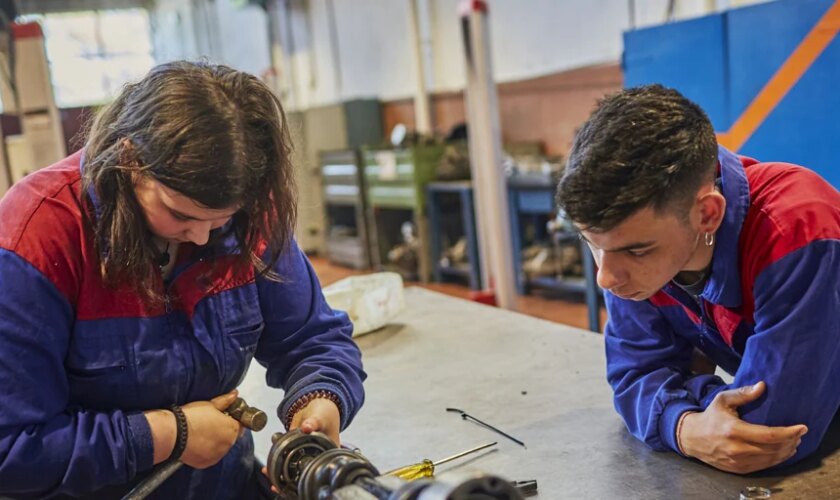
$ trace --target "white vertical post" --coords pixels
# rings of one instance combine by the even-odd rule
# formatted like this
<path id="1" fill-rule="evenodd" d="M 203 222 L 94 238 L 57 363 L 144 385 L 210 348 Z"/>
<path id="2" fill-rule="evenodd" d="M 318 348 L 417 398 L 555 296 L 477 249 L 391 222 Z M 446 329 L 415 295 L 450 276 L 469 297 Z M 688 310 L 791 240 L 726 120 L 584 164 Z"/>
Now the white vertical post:
<path id="1" fill-rule="evenodd" d="M 11 171 L 7 159 L 5 139 L 1 126 L 0 129 L 0 197 L 1 199 L 11 186 L 12 180 Z"/>
<path id="2" fill-rule="evenodd" d="M 425 45 L 429 44 L 428 11 L 428 2 L 424 0 L 408 0 L 410 15 L 410 29 L 414 55 L 416 88 L 414 99 L 415 121 L 415 128 L 418 133 L 425 135 L 431 135 L 433 131 L 432 120 L 428 91 L 427 76 L 432 72 L 426 54 Z M 421 21 L 421 8 L 425 17 Z"/>
<path id="3" fill-rule="evenodd" d="M 514 309 L 515 285 L 506 181 L 502 168 L 502 144 L 497 92 L 493 76 L 489 39 L 488 4 L 482 0 L 462 0 L 460 7 L 466 64 L 467 82 L 466 90 L 470 157 L 475 199 L 477 226 L 484 286 L 493 288 L 497 305 L 506 309 Z"/>
<path id="4" fill-rule="evenodd" d="M 43 31 L 38 23 L 11 24 L 13 34 L 15 55 L 13 72 L 5 53 L 0 59 L 0 63 L 6 68 L 6 75 L 13 75 L 15 83 L 14 91 L 5 81 L 0 87 L 2 94 L 6 113 L 19 115 L 22 134 L 13 138 L 6 137 L 7 157 L 11 174 L 10 182 L 14 183 L 28 173 L 56 162 L 66 156 L 65 140 L 59 111 L 56 105 L 48 66 Z"/>

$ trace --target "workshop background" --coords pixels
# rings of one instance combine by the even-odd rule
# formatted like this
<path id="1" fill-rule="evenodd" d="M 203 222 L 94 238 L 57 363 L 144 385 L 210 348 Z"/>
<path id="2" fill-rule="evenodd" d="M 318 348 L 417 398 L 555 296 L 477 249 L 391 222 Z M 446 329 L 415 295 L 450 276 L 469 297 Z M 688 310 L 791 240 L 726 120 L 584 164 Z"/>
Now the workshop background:
<path id="1" fill-rule="evenodd" d="M 723 0 L 472 0 L 21 0 L 0 2 L 1 196 L 15 180 L 80 148 L 79 133 L 91 110 L 108 101 L 125 82 L 141 77 L 153 65 L 171 60 L 204 58 L 258 75 L 274 89 L 284 104 L 294 136 L 300 193 L 299 244 L 311 257 L 324 286 L 346 277 L 384 270 L 398 272 L 406 282 L 595 331 L 602 330 L 604 317 L 590 254 L 555 206 L 553 191 L 574 134 L 599 98 L 622 87 L 658 81 L 680 90 L 707 110 L 725 146 L 756 158 L 805 164 L 840 188 L 840 150 L 831 142 L 840 136 L 840 95 L 833 86 L 840 76 L 840 0 L 727 1 Z"/>

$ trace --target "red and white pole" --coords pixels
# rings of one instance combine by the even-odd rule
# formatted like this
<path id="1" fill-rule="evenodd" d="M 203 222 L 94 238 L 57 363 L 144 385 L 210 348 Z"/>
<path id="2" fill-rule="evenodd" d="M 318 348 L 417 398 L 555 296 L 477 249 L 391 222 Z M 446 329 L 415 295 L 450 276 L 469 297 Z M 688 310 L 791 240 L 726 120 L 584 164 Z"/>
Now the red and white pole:
<path id="1" fill-rule="evenodd" d="M 497 92 L 492 69 L 487 1 L 479 0 L 463 0 L 460 6 L 460 12 L 465 53 L 467 82 L 466 95 L 469 146 L 475 203 L 480 258 L 482 263 L 482 280 L 485 288 L 491 288 L 497 305 L 506 309 L 514 309 L 515 291 L 515 278 L 511 242 L 511 229 L 509 221 L 508 194 L 505 177 L 502 169 L 503 159 L 500 121 Z"/>

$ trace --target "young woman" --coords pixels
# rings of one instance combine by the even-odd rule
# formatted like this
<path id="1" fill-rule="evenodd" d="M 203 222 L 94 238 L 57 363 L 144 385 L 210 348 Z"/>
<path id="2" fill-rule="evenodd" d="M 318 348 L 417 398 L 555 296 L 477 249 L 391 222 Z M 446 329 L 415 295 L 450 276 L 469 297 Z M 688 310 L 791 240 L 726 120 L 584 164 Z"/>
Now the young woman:
<path id="1" fill-rule="evenodd" d="M 0 202 L 0 377 L 5 395 L 0 410 L 0 496 L 120 498 L 162 461 L 178 459 L 187 464 L 154 493 L 155 498 L 249 498 L 257 496 L 258 471 L 251 436 L 222 411 L 236 398 L 235 390 L 253 357 L 267 368 L 267 384 L 286 390 L 277 413 L 288 427 L 323 431 L 336 441 L 362 404 L 364 375 L 347 316 L 329 309 L 310 264 L 292 239 L 296 208 L 288 132 L 281 104 L 257 78 L 223 66 L 178 62 L 155 67 L 142 81 L 126 86 L 116 100 L 99 113 L 89 130 L 83 150 L 20 181 Z"/>

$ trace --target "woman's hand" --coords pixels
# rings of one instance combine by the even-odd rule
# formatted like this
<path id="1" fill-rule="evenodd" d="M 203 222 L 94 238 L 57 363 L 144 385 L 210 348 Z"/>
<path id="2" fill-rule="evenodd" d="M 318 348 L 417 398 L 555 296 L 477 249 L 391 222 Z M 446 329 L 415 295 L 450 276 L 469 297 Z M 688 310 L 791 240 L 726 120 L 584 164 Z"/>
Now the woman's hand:
<path id="1" fill-rule="evenodd" d="M 340 446 L 340 440 L 339 436 L 341 419 L 339 409 L 335 403 L 325 398 L 315 398 L 295 414 L 289 427 L 288 432 L 299 428 L 303 433 L 308 434 L 317 431 L 323 433 L 338 446 Z M 266 466 L 261 469 L 263 474 L 270 478 Z M 276 487 L 272 485 L 271 490 L 275 493 L 279 493 Z"/>
<path id="2" fill-rule="evenodd" d="M 315 398 L 295 414 L 290 425 L 289 431 L 299 428 L 302 432 L 307 434 L 317 431 L 323 433 L 333 441 L 338 446 L 340 446 L 340 438 L 339 436 L 341 419 L 339 409 L 334 402 L 325 398 Z"/>
<path id="3" fill-rule="evenodd" d="M 207 468 L 217 463 L 231 448 L 244 429 L 238 421 L 224 413 L 239 394 L 235 391 L 219 396 L 210 401 L 202 401 L 190 403 L 182 407 L 187 421 L 187 438 L 186 447 L 179 461 L 198 469 Z M 154 449 L 154 465 L 163 462 L 171 456 L 177 436 L 177 424 L 174 414 L 168 410 L 151 410 L 144 413 L 150 426 Z"/>
<path id="4" fill-rule="evenodd" d="M 188 423 L 188 437 L 185 450 L 180 459 L 183 463 L 197 469 L 202 469 L 212 466 L 219 462 L 234 444 L 240 435 L 242 427 L 239 422 L 223 412 L 235 401 L 238 393 L 234 391 L 217 397 L 209 401 L 193 402 L 182 407 Z"/>

